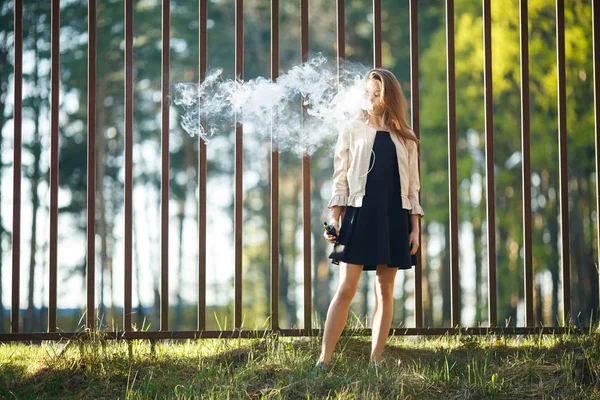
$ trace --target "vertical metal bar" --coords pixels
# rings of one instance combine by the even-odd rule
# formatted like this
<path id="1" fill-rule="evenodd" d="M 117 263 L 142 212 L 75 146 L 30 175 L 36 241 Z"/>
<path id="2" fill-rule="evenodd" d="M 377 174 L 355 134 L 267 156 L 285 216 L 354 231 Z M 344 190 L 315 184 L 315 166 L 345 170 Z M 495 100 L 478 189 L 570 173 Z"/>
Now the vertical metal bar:
<path id="1" fill-rule="evenodd" d="M 523 223 L 524 245 L 524 280 L 525 302 L 525 322 L 527 327 L 534 326 L 533 303 L 533 280 L 532 257 L 532 237 L 531 214 L 531 177 L 530 156 L 531 152 L 530 141 L 530 111 L 528 41 L 528 0 L 520 0 L 520 39 L 521 51 L 520 55 L 521 59 L 521 108 L 522 130 L 522 180 L 523 202 Z"/>
<path id="2" fill-rule="evenodd" d="M 199 250 L 198 257 L 198 318 L 197 325 L 198 331 L 202 331 L 206 329 L 206 244 L 207 232 L 206 228 L 207 220 L 206 214 L 207 204 L 207 157 L 206 144 L 203 140 L 199 140 L 199 168 L 198 185 L 199 189 L 198 218 L 199 218 L 198 225 Z M 199 31 L 200 38 L 199 43 L 199 68 L 200 82 L 203 83 L 206 77 L 208 52 L 207 33 L 207 6 L 208 0 L 200 0 Z M 207 125 L 206 120 L 202 112 L 200 112 L 201 122 L 205 130 Z"/>
<path id="3" fill-rule="evenodd" d="M 301 34 L 301 61 L 304 62 L 308 60 L 309 44 L 309 36 L 308 17 L 309 19 L 308 10 L 308 0 L 300 0 Z"/>
<path id="4" fill-rule="evenodd" d="M 169 75 L 170 71 L 170 0 L 163 0 L 162 5 L 162 56 L 161 79 L 161 114 L 162 118 L 161 133 L 161 158 L 162 162 L 161 171 L 161 270 L 160 331 L 168 331 L 169 299 L 169 289 L 168 274 L 169 264 L 168 260 L 169 228 L 169 168 L 170 164 L 169 143 L 169 97 L 170 79 Z"/>
<path id="5" fill-rule="evenodd" d="M 310 156 L 305 154 L 302 159 L 302 185 L 303 207 L 303 233 L 304 255 L 304 313 L 305 329 L 312 329 L 312 285 L 311 262 L 311 201 L 310 196 L 311 192 L 310 177 Z M 308 60 L 309 45 L 308 8 L 308 0 L 301 0 L 300 6 L 301 22 L 301 57 L 303 63 Z M 303 105 L 303 120 L 307 116 Z"/>
<path id="6" fill-rule="evenodd" d="M 446 24 L 447 80 L 448 123 L 449 175 L 449 231 L 451 291 L 451 323 L 453 327 L 460 325 L 461 302 L 460 291 L 459 262 L 458 209 L 457 178 L 457 135 L 456 118 L 455 59 L 454 24 L 454 0 L 446 0 Z"/>
<path id="7" fill-rule="evenodd" d="M 50 177 L 50 221 L 49 244 L 49 286 L 48 319 L 48 332 L 56 332 L 57 322 L 57 249 L 58 245 L 57 241 L 58 233 L 58 185 L 59 173 L 58 169 L 59 153 L 59 109 L 60 105 L 59 101 L 60 87 L 60 0 L 52 0 L 51 35 L 51 122 Z"/>
<path id="8" fill-rule="evenodd" d="M 343 72 L 345 59 L 345 0 L 336 0 L 336 18 L 337 54 L 337 79 L 338 91 L 341 83 L 341 77 Z"/>
<path id="9" fill-rule="evenodd" d="M 23 62 L 23 0 L 15 0 L 14 7 L 14 40 L 15 44 L 14 49 L 14 101 L 13 122 L 14 126 L 13 141 L 13 210 L 12 233 L 12 288 L 11 311 L 11 333 L 19 333 L 20 305 L 20 256 L 21 190 L 22 160 L 22 104 Z"/>
<path id="10" fill-rule="evenodd" d="M 597 262 L 597 268 L 600 267 L 600 177 L 600 89 L 600 28 L 600 8 L 594 0 L 592 3 L 592 29 L 593 51 L 593 64 L 594 96 L 595 146 L 596 188 L 596 212 L 597 246 L 598 253 Z M 600 269 L 598 269 L 599 276 L 598 285 L 600 293 Z M 600 313 L 600 298 L 598 299 L 598 310 Z"/>
<path id="11" fill-rule="evenodd" d="M 125 139 L 124 160 L 125 166 L 124 209 L 125 218 L 124 229 L 124 304 L 124 331 L 132 331 L 132 281 L 133 213 L 132 209 L 133 185 L 133 161 L 132 157 L 133 141 L 133 27 L 133 0 L 126 0 L 125 5 L 125 120 L 124 127 Z"/>
<path id="12" fill-rule="evenodd" d="M 570 231 L 569 227 L 568 178 L 568 158 L 566 100 L 565 42 L 564 0 L 556 0 L 557 61 L 558 107 L 559 180 L 560 202 L 561 236 L 561 264 L 563 283 L 562 287 L 563 291 L 563 309 L 562 324 L 566 325 L 571 323 L 571 287 L 570 264 L 570 248 L 569 243 Z"/>
<path id="13" fill-rule="evenodd" d="M 485 93 L 484 97 L 485 109 L 485 147 L 486 169 L 486 210 L 487 232 L 487 252 L 488 274 L 488 316 L 489 326 L 493 327 L 497 326 L 496 252 L 495 188 L 494 167 L 494 146 L 493 107 L 492 70 L 491 5 L 489 0 L 483 0 L 483 28 L 484 50 L 484 77 Z"/>
<path id="14" fill-rule="evenodd" d="M 336 8 L 337 14 L 336 21 L 337 31 L 336 29 L 337 43 L 337 87 L 339 92 L 342 83 L 341 80 L 343 70 L 345 66 L 345 0 L 337 0 L 336 4 Z"/>
<path id="15" fill-rule="evenodd" d="M 373 0 L 373 55 L 374 59 L 373 63 L 375 68 L 381 68 L 382 64 L 381 27 L 381 0 Z"/>
<path id="16" fill-rule="evenodd" d="M 243 131 L 243 125 L 237 121 L 237 114 L 236 116 L 235 165 L 235 192 L 234 215 L 234 238 L 235 258 L 234 287 L 235 291 L 234 306 L 234 327 L 240 330 L 242 322 L 242 255 L 243 233 Z M 236 0 L 235 19 L 235 75 L 241 82 L 244 78 L 244 18 L 243 14 L 244 8 L 244 4 L 243 0 Z"/>
<path id="17" fill-rule="evenodd" d="M 95 246 L 96 180 L 96 85 L 97 39 L 96 26 L 97 4 L 96 0 L 89 0 L 88 7 L 88 152 L 87 223 L 87 299 L 86 325 L 89 330 L 94 331 L 96 326 L 95 319 Z"/>
<path id="18" fill-rule="evenodd" d="M 418 33 L 418 0 L 410 0 L 409 7 L 410 33 L 410 64 L 411 86 L 411 126 L 417 137 L 420 138 L 420 128 L 419 97 L 420 93 L 419 86 L 419 56 Z M 417 254 L 417 264 L 415 269 L 414 288 L 415 312 L 415 326 L 419 328 L 423 327 L 423 309 L 422 286 L 422 273 L 423 269 L 422 260 L 422 248 L 420 247 Z M 421 232 L 421 222 L 419 218 L 419 232 Z M 420 161 L 418 168 L 420 176 Z"/>
<path id="19" fill-rule="evenodd" d="M 279 211 L 279 155 L 278 142 L 273 131 L 273 121 L 271 121 L 271 184 L 271 291 L 270 317 L 271 329 L 279 329 L 279 291 L 280 267 L 279 256 L 280 252 Z M 280 50 L 279 52 L 279 0 L 271 0 L 271 79 L 275 82 L 279 75 Z"/>
<path id="20" fill-rule="evenodd" d="M 343 63 L 345 59 L 345 0 L 337 0 L 336 5 L 337 19 L 336 17 L 337 35 L 337 53 L 338 85 L 340 84 L 339 79 L 341 75 L 341 70 L 343 67 Z"/>

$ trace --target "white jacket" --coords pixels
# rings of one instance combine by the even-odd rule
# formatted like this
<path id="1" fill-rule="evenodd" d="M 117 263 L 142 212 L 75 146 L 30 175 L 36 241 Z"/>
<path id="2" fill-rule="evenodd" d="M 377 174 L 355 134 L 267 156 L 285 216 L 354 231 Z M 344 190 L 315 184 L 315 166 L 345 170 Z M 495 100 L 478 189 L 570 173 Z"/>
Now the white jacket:
<path id="1" fill-rule="evenodd" d="M 333 194 L 328 204 L 328 208 L 335 206 L 346 206 L 361 207 L 364 195 L 371 154 L 377 130 L 369 126 L 363 121 L 353 121 L 342 128 L 339 134 L 334 155 Z M 425 215 L 419 201 L 420 182 L 418 170 L 418 151 L 416 142 L 410 140 L 404 141 L 395 134 L 390 134 L 391 138 L 396 147 L 400 177 L 402 208 L 411 210 L 411 214 Z"/>

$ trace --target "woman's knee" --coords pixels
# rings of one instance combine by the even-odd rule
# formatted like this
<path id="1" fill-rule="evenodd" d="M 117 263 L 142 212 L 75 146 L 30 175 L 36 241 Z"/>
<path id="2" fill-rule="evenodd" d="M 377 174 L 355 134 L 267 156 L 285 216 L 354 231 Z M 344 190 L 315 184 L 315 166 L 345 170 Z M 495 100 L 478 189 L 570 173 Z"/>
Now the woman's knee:
<path id="1" fill-rule="evenodd" d="M 347 283 L 342 283 L 339 287 L 337 291 L 336 297 L 340 300 L 350 302 L 354 297 L 357 290 L 357 285 L 354 284 L 349 282 L 345 282 Z"/>
<path id="2" fill-rule="evenodd" d="M 381 300 L 386 300 L 393 297 L 394 283 L 393 281 L 389 282 L 390 281 L 383 281 L 379 279 L 377 279 L 376 284 L 376 293 L 377 297 Z"/>
<path id="3" fill-rule="evenodd" d="M 355 265 L 351 264 L 342 264 L 343 269 L 340 275 L 340 282 L 337 290 L 336 297 L 341 300 L 350 301 L 352 300 L 357 290 L 362 270 L 362 266 Z"/>

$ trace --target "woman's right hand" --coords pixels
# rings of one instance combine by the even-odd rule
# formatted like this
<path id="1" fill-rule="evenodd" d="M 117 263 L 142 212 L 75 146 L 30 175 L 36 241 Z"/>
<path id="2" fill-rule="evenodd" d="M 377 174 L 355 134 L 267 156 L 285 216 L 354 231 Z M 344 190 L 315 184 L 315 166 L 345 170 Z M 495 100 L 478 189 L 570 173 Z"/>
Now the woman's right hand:
<path id="1" fill-rule="evenodd" d="M 326 241 L 330 243 L 335 243 L 337 240 L 337 236 L 331 235 L 326 231 L 324 231 L 323 235 Z M 337 220 L 332 218 L 331 220 L 330 218 L 329 224 L 334 227 L 336 234 L 339 235 L 339 229 L 338 222 Z"/>
<path id="2" fill-rule="evenodd" d="M 331 209 L 331 214 L 329 224 L 333 226 L 337 235 L 339 235 L 339 221 L 341 221 L 346 211 L 345 207 L 341 206 L 332 206 Z M 337 240 L 337 236 L 329 235 L 325 230 L 324 234 L 324 238 L 330 243 L 335 243 Z"/>

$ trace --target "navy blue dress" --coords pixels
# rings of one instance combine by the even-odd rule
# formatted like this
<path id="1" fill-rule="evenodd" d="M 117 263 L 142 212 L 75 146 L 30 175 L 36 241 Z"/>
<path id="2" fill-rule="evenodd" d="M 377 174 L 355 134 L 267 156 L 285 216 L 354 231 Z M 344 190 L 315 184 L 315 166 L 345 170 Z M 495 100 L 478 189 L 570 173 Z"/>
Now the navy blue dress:
<path id="1" fill-rule="evenodd" d="M 333 251 L 329 256 L 334 264 L 341 262 L 363 265 L 363 270 L 375 270 L 377 265 L 384 264 L 390 267 L 402 269 L 409 269 L 416 264 L 416 256 L 410 255 L 409 240 L 409 234 L 412 229 L 410 211 L 402 208 L 400 179 L 396 149 L 389 132 L 377 131 L 371 156 L 362 207 L 346 207 L 346 211 L 341 224 L 338 241 L 334 244 Z"/>

